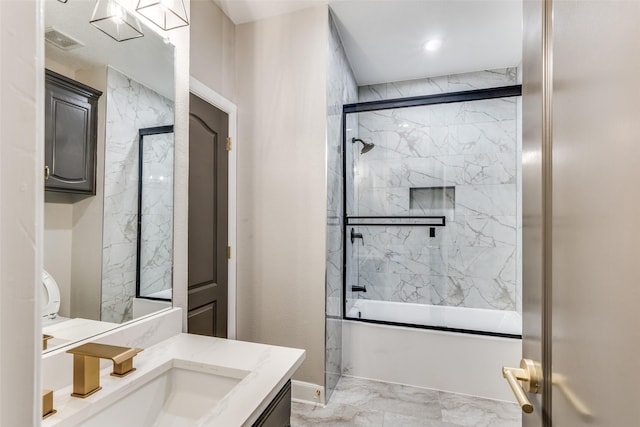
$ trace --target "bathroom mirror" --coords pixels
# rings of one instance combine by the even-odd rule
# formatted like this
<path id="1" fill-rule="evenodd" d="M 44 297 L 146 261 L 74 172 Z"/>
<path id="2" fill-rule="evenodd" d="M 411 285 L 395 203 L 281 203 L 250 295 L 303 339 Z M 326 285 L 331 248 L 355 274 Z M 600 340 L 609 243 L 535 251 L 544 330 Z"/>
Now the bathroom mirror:
<path id="1" fill-rule="evenodd" d="M 47 69 L 74 81 L 102 92 L 97 104 L 96 181 L 95 195 L 79 196 L 45 191 L 44 267 L 47 277 L 47 286 L 43 286 L 43 298 L 48 309 L 43 315 L 43 333 L 51 336 L 46 347 L 50 350 L 104 332 L 171 306 L 172 294 L 173 202 L 174 46 L 133 12 L 126 12 L 137 19 L 143 36 L 120 41 L 90 23 L 96 3 L 92 0 L 77 0 L 64 3 L 57 0 L 45 0 L 45 65 Z M 121 15 L 125 11 L 114 3 L 110 3 Z"/>

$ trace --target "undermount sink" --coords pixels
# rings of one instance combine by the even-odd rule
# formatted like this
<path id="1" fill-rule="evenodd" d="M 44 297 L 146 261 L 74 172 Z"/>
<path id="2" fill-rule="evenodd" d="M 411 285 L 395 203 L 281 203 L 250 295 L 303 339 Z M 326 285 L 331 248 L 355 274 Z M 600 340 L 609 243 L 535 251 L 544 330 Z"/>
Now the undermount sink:
<path id="1" fill-rule="evenodd" d="M 216 404 L 221 400 L 250 373 L 247 371 L 210 365 L 202 365 L 175 359 L 161 367 L 155 374 L 149 374 L 149 380 L 141 384 L 132 391 L 124 395 L 116 402 L 81 424 L 88 427 L 139 426 L 152 426 L 156 427 L 173 426 L 193 426 L 202 417 L 213 410 Z"/>

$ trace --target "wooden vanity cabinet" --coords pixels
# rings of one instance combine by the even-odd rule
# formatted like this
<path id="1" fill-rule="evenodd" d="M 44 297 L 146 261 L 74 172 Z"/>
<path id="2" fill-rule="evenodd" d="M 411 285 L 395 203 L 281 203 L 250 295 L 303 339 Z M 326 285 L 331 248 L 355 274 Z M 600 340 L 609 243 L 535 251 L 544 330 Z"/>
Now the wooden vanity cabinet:
<path id="1" fill-rule="evenodd" d="M 252 426 L 253 427 L 290 427 L 291 405 L 291 381 L 289 380 L 267 407 Z"/>
<path id="2" fill-rule="evenodd" d="M 96 191 L 97 118 L 98 100 L 103 92 L 46 69 L 45 78 L 45 191 L 50 192 L 60 192 L 81 195 L 95 195 Z"/>

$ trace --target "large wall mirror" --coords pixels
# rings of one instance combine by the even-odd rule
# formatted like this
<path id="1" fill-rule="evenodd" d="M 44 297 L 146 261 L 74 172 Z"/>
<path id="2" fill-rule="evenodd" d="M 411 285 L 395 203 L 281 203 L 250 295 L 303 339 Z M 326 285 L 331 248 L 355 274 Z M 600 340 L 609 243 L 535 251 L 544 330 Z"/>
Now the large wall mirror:
<path id="1" fill-rule="evenodd" d="M 172 306 L 174 114 L 174 46 L 145 24 L 143 18 L 124 11 L 114 2 L 108 2 L 118 15 L 107 25 L 90 24 L 96 4 L 95 0 L 77 0 L 64 3 L 57 0 L 45 0 L 45 67 L 64 86 L 94 89 L 98 99 L 90 119 L 63 96 L 52 102 L 47 91 L 46 120 L 53 121 L 55 129 L 46 123 L 46 145 L 52 143 L 51 132 L 55 133 L 53 152 L 55 165 L 47 165 L 45 176 L 65 166 L 87 172 L 78 162 L 95 157 L 95 184 L 89 193 L 46 189 L 45 194 L 45 213 L 43 292 L 43 335 L 49 336 L 45 352 L 109 330 Z M 95 152 L 66 146 L 66 122 L 79 118 L 86 118 L 86 130 L 89 141 L 94 131 Z M 125 29 L 126 20 L 139 30 L 125 33 L 127 40 L 119 41 L 109 31 Z"/>

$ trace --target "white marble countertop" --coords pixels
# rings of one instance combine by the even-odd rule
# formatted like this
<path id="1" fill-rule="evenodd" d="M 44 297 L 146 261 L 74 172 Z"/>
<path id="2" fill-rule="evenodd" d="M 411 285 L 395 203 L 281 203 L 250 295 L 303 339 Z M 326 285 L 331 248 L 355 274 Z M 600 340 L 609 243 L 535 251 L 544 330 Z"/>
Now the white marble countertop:
<path id="1" fill-rule="evenodd" d="M 53 336 L 53 338 L 49 341 L 47 351 L 51 351 L 61 345 L 65 345 L 72 341 L 77 341 L 103 333 L 114 329 L 120 326 L 120 324 L 93 320 L 81 318 L 58 320 L 62 318 L 58 318 L 54 320 L 43 320 L 42 332 Z"/>
<path id="2" fill-rule="evenodd" d="M 71 385 L 54 391 L 54 407 L 58 412 L 42 422 L 42 427 L 53 427 L 74 426 L 96 414 L 155 377 L 161 367 L 175 359 L 195 364 L 209 365 L 251 372 L 239 384 L 194 425 L 203 426 L 220 426 L 229 427 L 251 425 L 260 415 L 301 364 L 305 356 L 304 350 L 185 334 L 180 334 L 146 349 L 135 357 L 134 364 L 137 370 L 124 378 L 116 378 L 109 375 L 111 367 L 101 371 L 101 390 L 85 399 L 70 397 Z M 69 382 L 72 382 L 72 372 L 69 372 Z"/>

